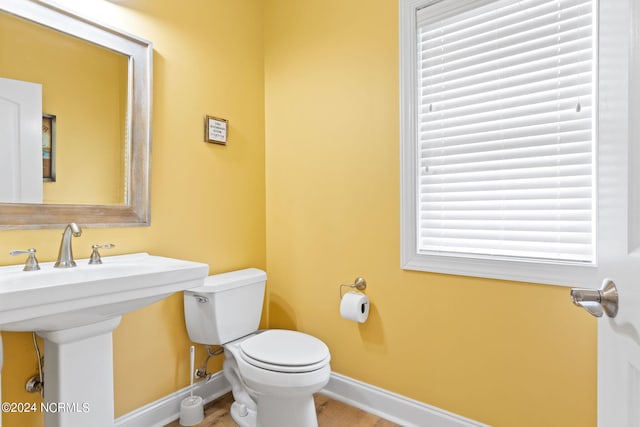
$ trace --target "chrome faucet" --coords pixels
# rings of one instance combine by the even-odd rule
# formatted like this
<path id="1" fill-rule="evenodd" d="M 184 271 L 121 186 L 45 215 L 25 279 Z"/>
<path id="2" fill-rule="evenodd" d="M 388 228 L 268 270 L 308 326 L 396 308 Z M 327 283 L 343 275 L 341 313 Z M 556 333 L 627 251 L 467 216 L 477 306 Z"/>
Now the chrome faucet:
<path id="1" fill-rule="evenodd" d="M 66 268 L 75 267 L 76 265 L 75 261 L 73 260 L 73 256 L 71 240 L 72 236 L 75 237 L 79 237 L 82 233 L 81 228 L 75 223 L 68 224 L 63 233 L 61 242 L 57 261 L 54 265 L 55 268 Z"/>

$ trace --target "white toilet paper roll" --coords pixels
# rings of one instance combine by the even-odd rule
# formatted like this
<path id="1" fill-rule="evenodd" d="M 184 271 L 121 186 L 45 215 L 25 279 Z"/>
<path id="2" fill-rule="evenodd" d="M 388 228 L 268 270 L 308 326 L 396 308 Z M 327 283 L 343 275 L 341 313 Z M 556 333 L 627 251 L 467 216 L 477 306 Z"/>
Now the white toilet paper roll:
<path id="1" fill-rule="evenodd" d="M 344 294 L 341 300 L 340 311 L 341 316 L 346 319 L 363 323 L 367 320 L 369 312 L 370 305 L 368 297 L 360 292 L 351 291 Z"/>

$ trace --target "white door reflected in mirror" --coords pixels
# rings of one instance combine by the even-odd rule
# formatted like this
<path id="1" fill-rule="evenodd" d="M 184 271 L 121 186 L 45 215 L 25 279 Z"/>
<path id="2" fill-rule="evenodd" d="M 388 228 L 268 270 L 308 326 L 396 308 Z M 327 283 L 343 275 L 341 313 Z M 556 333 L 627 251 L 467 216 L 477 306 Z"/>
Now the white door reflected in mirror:
<path id="1" fill-rule="evenodd" d="M 0 203 L 43 203 L 42 170 L 42 86 L 39 84 L 4 78 L 0 78 L 0 184 Z"/>

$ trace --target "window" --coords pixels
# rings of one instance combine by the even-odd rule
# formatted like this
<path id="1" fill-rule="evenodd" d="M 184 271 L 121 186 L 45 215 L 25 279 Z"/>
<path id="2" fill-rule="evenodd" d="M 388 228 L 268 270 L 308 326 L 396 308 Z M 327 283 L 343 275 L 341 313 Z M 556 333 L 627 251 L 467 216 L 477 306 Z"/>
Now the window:
<path id="1" fill-rule="evenodd" d="M 558 284 L 575 269 L 595 265 L 596 162 L 595 17 L 593 0 L 452 0 L 430 1 L 402 0 L 401 5 L 402 243 L 403 268 Z"/>

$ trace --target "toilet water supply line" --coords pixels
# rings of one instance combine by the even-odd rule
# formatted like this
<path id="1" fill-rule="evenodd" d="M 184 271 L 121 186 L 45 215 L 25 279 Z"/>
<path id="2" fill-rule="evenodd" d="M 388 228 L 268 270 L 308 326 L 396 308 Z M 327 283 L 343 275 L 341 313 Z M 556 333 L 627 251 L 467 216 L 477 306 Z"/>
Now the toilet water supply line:
<path id="1" fill-rule="evenodd" d="M 208 362 L 211 357 L 220 355 L 224 353 L 224 347 L 220 346 L 212 350 L 210 345 L 206 345 L 207 352 L 207 356 L 202 366 L 195 371 L 195 378 L 206 378 L 207 382 L 214 373 L 207 373 L 207 368 Z M 193 366 L 192 371 L 193 373 Z"/>

